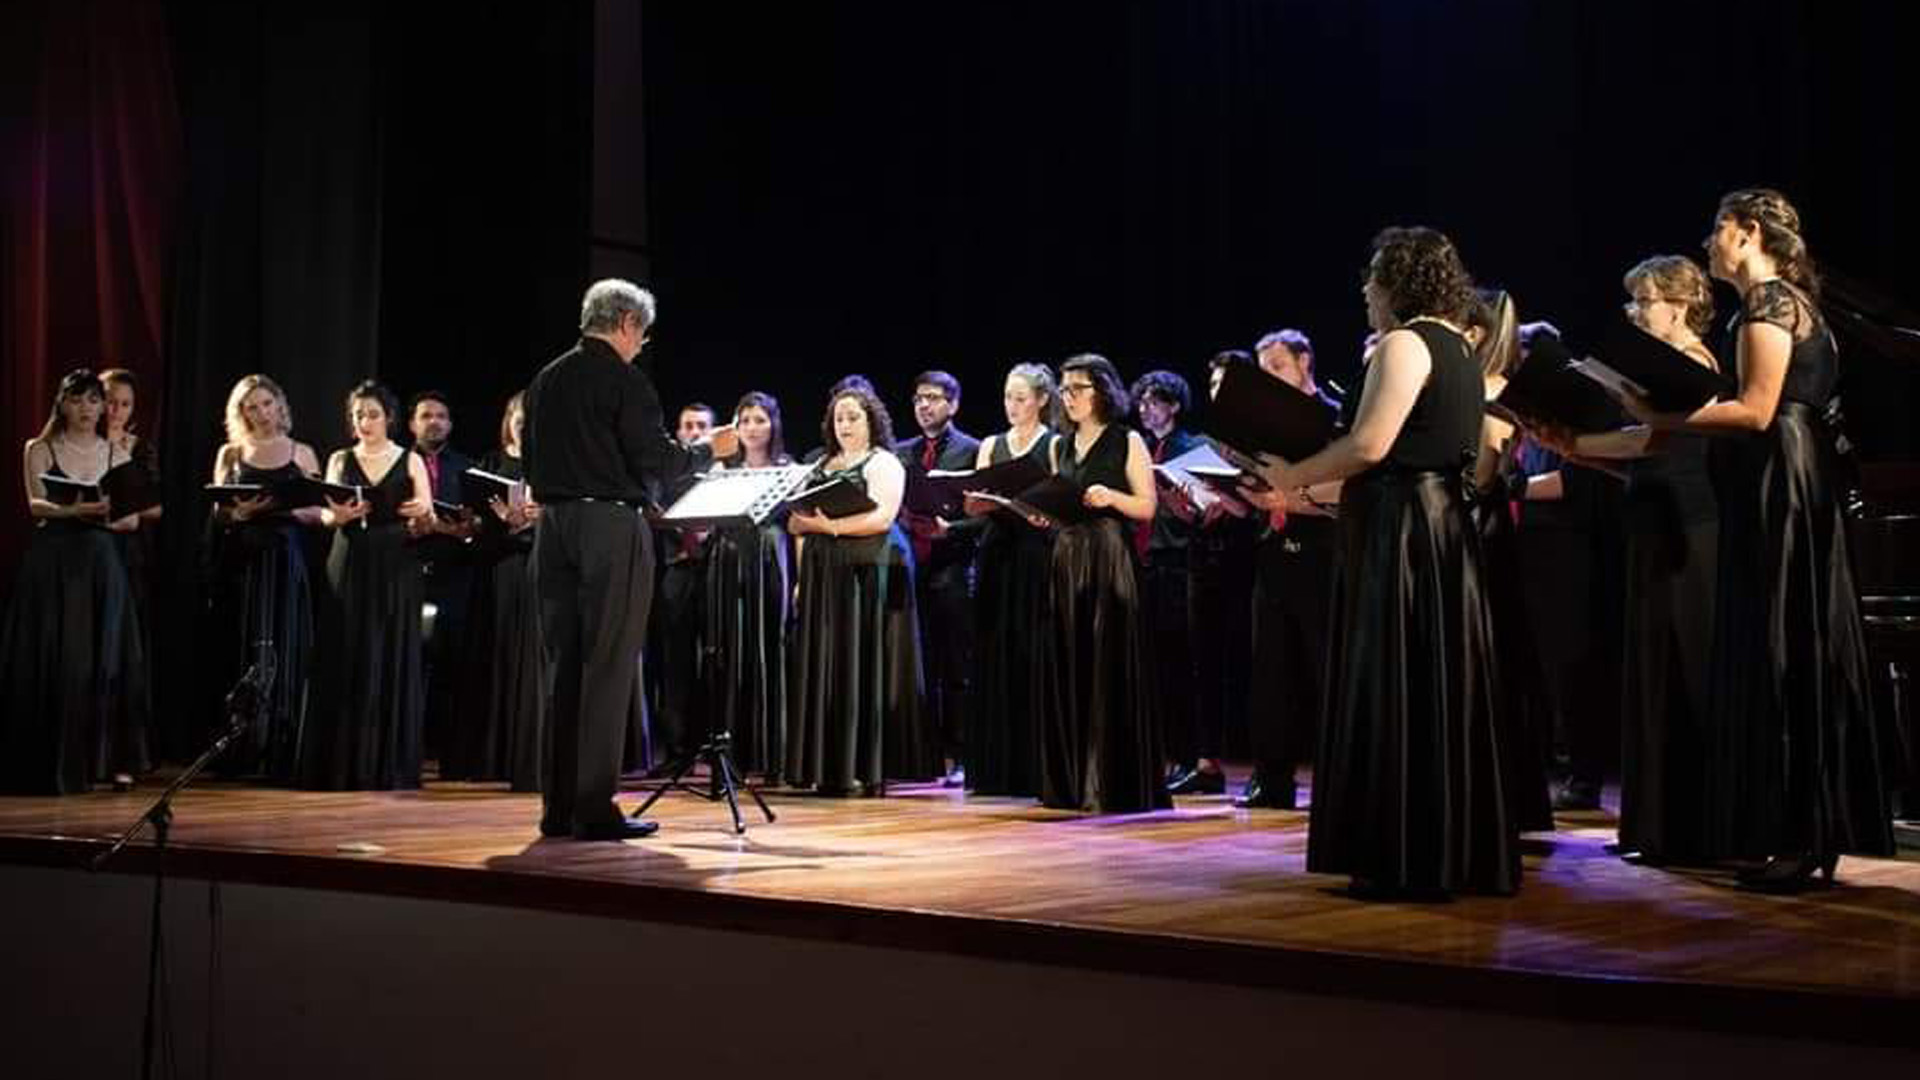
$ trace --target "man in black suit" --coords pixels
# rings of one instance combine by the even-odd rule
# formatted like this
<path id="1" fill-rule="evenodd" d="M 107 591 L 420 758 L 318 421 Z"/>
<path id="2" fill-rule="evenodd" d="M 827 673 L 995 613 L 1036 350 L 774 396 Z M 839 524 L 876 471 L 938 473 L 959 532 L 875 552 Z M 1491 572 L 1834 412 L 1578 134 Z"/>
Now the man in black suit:
<path id="1" fill-rule="evenodd" d="M 543 508 L 530 565 L 540 609 L 548 725 L 544 742 L 542 835 L 615 841 L 652 834 L 655 823 L 627 820 L 615 802 L 625 733 L 653 592 L 652 535 L 640 512 L 649 490 L 739 448 L 731 427 L 716 429 L 700 447 L 682 447 L 663 430 L 660 398 L 646 369 L 636 363 L 656 313 L 653 295 L 624 280 L 608 279 L 593 283 L 583 298 L 579 343 L 538 372 L 525 394 L 523 457 L 532 496 Z"/>
<path id="2" fill-rule="evenodd" d="M 439 761 L 443 778 L 463 774 L 462 763 L 452 760 L 452 748 L 460 742 L 455 733 L 454 691 L 463 642 L 472 577 L 471 538 L 478 529 L 475 520 L 440 509 L 434 516 L 409 519 L 408 530 L 415 539 L 414 552 L 423 564 L 425 601 L 433 611 L 424 645 L 427 691 L 424 737 L 428 754 Z M 434 503 L 463 506 L 462 477 L 473 462 L 450 444 L 453 423 L 447 395 L 434 389 L 415 393 L 408 403 L 408 423 L 414 450 L 425 462 Z"/>
<path id="3" fill-rule="evenodd" d="M 964 719 L 968 709 L 973 650 L 972 591 L 979 529 L 985 518 L 948 519 L 903 511 L 901 515 L 912 542 L 916 569 L 917 605 L 927 683 L 927 699 L 949 760 L 946 786 L 964 784 Z M 961 384 L 949 373 L 930 369 L 914 379 L 913 410 L 921 434 L 898 444 L 893 450 L 908 470 L 908 483 L 932 470 L 973 469 L 980 442 L 953 425 L 961 400 Z"/>

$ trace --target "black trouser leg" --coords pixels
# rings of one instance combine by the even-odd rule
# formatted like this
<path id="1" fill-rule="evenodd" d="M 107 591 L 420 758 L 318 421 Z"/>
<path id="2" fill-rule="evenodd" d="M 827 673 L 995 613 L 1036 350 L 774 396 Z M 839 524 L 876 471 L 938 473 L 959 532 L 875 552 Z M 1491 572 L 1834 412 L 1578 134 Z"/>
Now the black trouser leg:
<path id="1" fill-rule="evenodd" d="M 966 563 L 939 568 L 927 575 L 920 587 L 918 606 L 928 704 L 945 753 L 957 761 L 962 760 L 965 746 L 965 720 L 970 708 L 970 686 L 974 641 L 971 565 Z"/>
<path id="2" fill-rule="evenodd" d="M 1297 762 L 1311 757 L 1318 738 L 1326 664 L 1334 557 L 1333 524 L 1330 519 L 1296 518 L 1286 534 L 1267 537 L 1256 546 L 1252 615 L 1253 654 L 1249 690 L 1249 720 L 1256 768 L 1274 784 L 1290 783 Z"/>
<path id="3" fill-rule="evenodd" d="M 545 509 L 534 545 L 533 572 L 540 603 L 549 711 L 543 824 L 554 830 L 618 822 L 621 816 L 615 802 L 623 741 L 653 590 L 651 536 L 635 511 L 612 503 L 563 503 Z"/>

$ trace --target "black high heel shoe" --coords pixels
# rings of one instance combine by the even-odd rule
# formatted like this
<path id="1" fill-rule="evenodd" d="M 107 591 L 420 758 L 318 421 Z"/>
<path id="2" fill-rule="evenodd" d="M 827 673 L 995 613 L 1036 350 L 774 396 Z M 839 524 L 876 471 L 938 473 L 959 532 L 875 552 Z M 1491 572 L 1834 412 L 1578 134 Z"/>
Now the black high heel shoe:
<path id="1" fill-rule="evenodd" d="M 1797 893 L 1815 887 L 1831 887 L 1835 882 L 1835 872 L 1839 855 L 1835 852 L 1820 857 L 1808 852 L 1797 856 L 1771 856 L 1762 866 L 1739 873 L 1738 882 L 1741 887 L 1755 891 L 1780 894 Z"/>

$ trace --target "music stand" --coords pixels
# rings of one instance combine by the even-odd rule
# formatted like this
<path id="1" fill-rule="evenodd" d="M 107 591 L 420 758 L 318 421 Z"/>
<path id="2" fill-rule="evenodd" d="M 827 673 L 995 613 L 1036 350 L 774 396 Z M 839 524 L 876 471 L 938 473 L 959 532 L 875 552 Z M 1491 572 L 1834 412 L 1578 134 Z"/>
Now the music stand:
<path id="1" fill-rule="evenodd" d="M 701 477 L 696 484 L 659 515 L 659 522 L 685 528 L 706 528 L 736 526 L 758 528 L 814 473 L 810 465 L 788 465 L 759 468 L 713 469 Z M 736 792 L 745 789 L 771 824 L 777 817 L 758 790 L 746 783 L 733 759 L 729 729 L 710 730 L 704 744 L 677 759 L 669 769 L 668 776 L 630 816 L 636 819 L 643 816 L 668 790 L 684 790 L 709 801 L 726 801 L 737 835 L 746 831 Z M 709 784 L 704 788 L 683 782 L 688 772 L 704 760 L 709 770 Z"/>

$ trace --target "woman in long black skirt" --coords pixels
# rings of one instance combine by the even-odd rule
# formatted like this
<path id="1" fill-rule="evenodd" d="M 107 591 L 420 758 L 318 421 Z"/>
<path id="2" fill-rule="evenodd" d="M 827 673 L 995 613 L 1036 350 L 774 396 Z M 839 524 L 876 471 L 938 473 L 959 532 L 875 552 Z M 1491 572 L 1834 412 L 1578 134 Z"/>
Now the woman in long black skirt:
<path id="1" fill-rule="evenodd" d="M 941 755 L 925 720 L 910 548 L 896 521 L 905 486 L 905 469 L 888 448 L 894 442 L 885 406 L 868 390 L 857 386 L 835 393 L 822 427 L 826 454 L 815 471 L 817 480 L 842 479 L 864 490 L 876 505 L 868 512 L 831 519 L 819 513 L 792 513 L 787 525 L 801 546 L 786 779 L 830 795 L 882 795 L 886 779 L 926 780 L 942 774 Z"/>
<path id="2" fill-rule="evenodd" d="M 1839 376 L 1837 346 L 1817 306 L 1818 283 L 1794 206 L 1776 191 L 1748 188 L 1723 197 L 1705 246 L 1711 275 L 1738 290 L 1742 306 L 1733 321 L 1736 392 L 1683 417 L 1653 414 L 1641 400 L 1629 407 L 1655 427 L 1715 435 L 1709 454 L 1720 513 L 1717 601 L 1710 681 L 1711 721 L 1707 737 L 1708 841 L 1717 855 L 1765 860 L 1742 873 L 1742 883 L 1759 890 L 1786 891 L 1804 888 L 1818 875 L 1830 884 L 1841 853 L 1892 854 L 1891 816 L 1872 706 L 1865 645 L 1837 482 L 1836 434 L 1826 417 Z"/>
<path id="3" fill-rule="evenodd" d="M 408 545 L 406 519 L 431 514 L 430 485 L 423 460 L 390 440 L 399 401 L 379 383 L 364 382 L 350 392 L 347 404 L 356 444 L 331 455 L 327 470 L 328 481 L 363 489 L 366 497 L 327 505 L 324 522 L 336 530 L 327 562 L 328 594 L 323 612 L 318 706 L 302 745 L 302 770 L 309 786 L 332 790 L 385 790 L 419 787 L 425 695 L 421 649 L 422 566 Z"/>
<path id="4" fill-rule="evenodd" d="M 1625 460 L 1626 592 L 1621 706 L 1622 746 L 1619 852 L 1632 860 L 1649 864 L 1700 864 L 1714 859 L 1706 783 L 1711 645 L 1715 611 L 1719 515 L 1708 469 L 1708 439 L 1698 434 L 1667 432 L 1655 436 L 1643 427 L 1579 437 L 1555 447 L 1575 458 L 1609 458 Z M 1705 272 L 1682 255 L 1647 258 L 1625 274 L 1628 315 L 1638 327 L 1712 371 L 1720 368 L 1702 339 L 1714 315 L 1711 288 Z"/>
<path id="5" fill-rule="evenodd" d="M 716 729 L 730 732 L 737 764 L 743 771 L 762 774 L 769 783 L 781 783 L 786 763 L 789 704 L 785 662 L 794 573 L 791 542 L 783 515 L 775 514 L 763 523 L 715 529 L 708 544 L 706 640 L 716 681 L 709 700 Z M 744 394 L 735 407 L 733 423 L 741 444 L 740 455 L 724 468 L 765 468 L 788 465 L 780 406 L 773 396 L 757 391 Z"/>
<path id="6" fill-rule="evenodd" d="M 147 767 L 148 673 L 134 597 L 115 536 L 135 527 L 126 515 L 112 519 L 109 500 L 84 493 L 62 496 L 43 477 L 94 485 L 120 458 L 102 432 L 104 389 L 95 373 L 81 368 L 61 380 L 47 424 L 24 448 L 24 486 L 35 529 L 15 578 L 13 597 L 0 631 L 0 792 L 15 794 L 67 794 L 88 792 L 94 783 Z"/>
<path id="7" fill-rule="evenodd" d="M 1461 331 L 1473 297 L 1470 279 L 1451 241 L 1429 228 L 1392 228 L 1377 237 L 1364 289 L 1370 322 L 1382 334 L 1370 355 L 1364 387 L 1351 430 L 1300 463 L 1281 462 L 1262 471 L 1267 482 L 1282 490 L 1343 478 L 1339 520 L 1341 559 L 1335 592 L 1326 712 L 1314 777 L 1307 869 L 1351 876 L 1355 895 L 1445 896 L 1459 890 L 1512 894 L 1521 883 L 1517 834 L 1506 794 L 1490 639 L 1477 540 L 1465 495 L 1480 438 L 1484 401 L 1480 369 Z"/>
<path id="8" fill-rule="evenodd" d="M 524 496 L 524 485 L 507 499 L 493 498 L 473 543 L 476 561 L 460 683 L 456 751 L 442 767 L 443 779 L 508 780 L 513 791 L 536 792 L 540 788 L 542 711 L 538 606 L 527 567 L 540 508 Z M 510 397 L 501 420 L 499 447 L 480 458 L 476 468 L 509 481 L 524 482 L 520 435 L 524 424 L 523 392 Z"/>
<path id="9" fill-rule="evenodd" d="M 970 720 L 966 786 L 973 794 L 1036 797 L 1040 792 L 1036 716 L 1042 712 L 1040 670 L 1048 637 L 1046 620 L 1051 570 L 1051 533 L 990 502 L 975 499 L 968 502 L 968 513 L 989 517 L 981 535 L 976 564 L 974 716 Z M 1004 384 L 1003 403 L 1009 429 L 982 441 L 976 456 L 976 469 L 1004 463 L 1032 454 L 1052 472 L 1056 459 L 1058 435 L 1050 426 L 1058 410 L 1054 376 L 1045 365 L 1022 363 L 1011 369 Z"/>
<path id="10" fill-rule="evenodd" d="M 273 654 L 274 681 L 248 730 L 229 749 L 219 765 L 221 771 L 287 783 L 296 779 L 298 750 L 309 711 L 309 681 L 314 649 L 315 620 L 306 549 L 308 527 L 321 525 L 323 511 L 318 507 L 277 508 L 270 494 L 214 507 L 208 520 L 207 638 L 213 645 L 205 657 L 203 698 L 210 716 L 222 718 L 220 708 L 231 687 L 265 649 Z M 292 415 L 282 388 L 266 374 L 251 374 L 238 380 L 229 394 L 224 413 L 226 441 L 217 452 L 211 476 L 213 484 L 267 484 L 320 474 L 320 464 L 311 446 L 292 437 Z"/>
<path id="11" fill-rule="evenodd" d="M 1122 424 L 1130 410 L 1125 387 L 1110 360 L 1086 353 L 1062 364 L 1060 392 L 1068 431 L 1060 441 L 1057 473 L 1084 489 L 1083 502 L 1096 513 L 1090 520 L 1059 527 L 1052 544 L 1048 648 L 1040 671 L 1048 689 L 1039 723 L 1042 803 L 1047 806 L 1096 813 L 1132 813 L 1171 807 L 1164 776 L 1164 747 L 1146 657 L 1145 623 L 1132 530 L 1135 523 L 1152 520 L 1157 504 L 1150 457 L 1142 437 Z"/>

